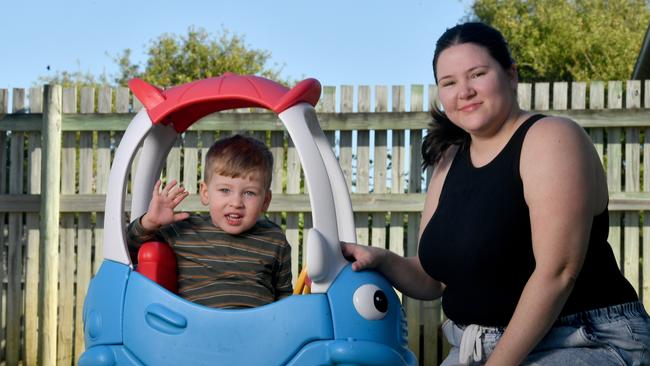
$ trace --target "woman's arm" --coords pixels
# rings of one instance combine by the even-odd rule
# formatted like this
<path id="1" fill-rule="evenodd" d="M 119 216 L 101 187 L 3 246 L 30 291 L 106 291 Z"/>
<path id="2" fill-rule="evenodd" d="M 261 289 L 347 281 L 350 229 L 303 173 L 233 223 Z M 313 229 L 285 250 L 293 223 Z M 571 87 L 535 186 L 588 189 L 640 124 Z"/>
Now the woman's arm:
<path id="1" fill-rule="evenodd" d="M 533 248 L 536 266 L 522 293 L 514 313 L 502 338 L 488 361 L 488 365 L 519 365 L 548 331 L 560 313 L 572 290 L 583 263 L 587 250 L 593 217 L 604 210 L 607 200 L 607 190 L 602 167 L 591 142 L 580 126 L 569 120 L 549 116 L 531 127 L 522 147 L 520 167 L 525 199 L 529 208 Z"/>
<path id="2" fill-rule="evenodd" d="M 440 297 L 444 289 L 444 284 L 430 277 L 423 269 L 418 256 L 408 257 L 402 257 L 385 249 L 351 244 L 343 244 L 343 254 L 347 257 L 355 260 L 351 268 L 356 271 L 366 268 L 374 268 L 383 274 L 399 291 L 412 298 L 424 300 L 432 300 Z M 436 209 L 444 181 L 457 150 L 457 146 L 452 146 L 446 152 L 434 169 L 428 188 L 420 224 L 419 236 L 421 237 L 423 231 Z"/>
<path id="3" fill-rule="evenodd" d="M 343 243 L 342 250 L 345 257 L 353 259 L 352 268 L 355 271 L 366 269 L 374 269 L 383 274 L 394 287 L 404 294 L 412 298 L 424 300 L 432 300 L 442 296 L 443 285 L 429 276 L 423 269 L 417 256 L 409 257 L 403 257 L 383 248 L 373 247 L 355 244 Z"/>

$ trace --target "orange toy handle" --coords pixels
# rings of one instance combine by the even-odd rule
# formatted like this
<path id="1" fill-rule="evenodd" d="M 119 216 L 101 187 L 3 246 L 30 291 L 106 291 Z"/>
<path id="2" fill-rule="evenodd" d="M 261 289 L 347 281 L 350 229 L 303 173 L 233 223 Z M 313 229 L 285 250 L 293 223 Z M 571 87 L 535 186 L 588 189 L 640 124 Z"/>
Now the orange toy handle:
<path id="1" fill-rule="evenodd" d="M 295 295 L 306 294 L 310 294 L 311 292 L 311 281 L 307 274 L 307 267 L 305 266 L 300 273 L 295 286 L 293 294 Z"/>

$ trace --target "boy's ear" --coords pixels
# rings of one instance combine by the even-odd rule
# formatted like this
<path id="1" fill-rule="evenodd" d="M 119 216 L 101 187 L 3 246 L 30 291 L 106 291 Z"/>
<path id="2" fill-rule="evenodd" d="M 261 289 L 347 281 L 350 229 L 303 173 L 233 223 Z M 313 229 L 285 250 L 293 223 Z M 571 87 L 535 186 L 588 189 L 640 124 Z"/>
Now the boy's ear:
<path id="1" fill-rule="evenodd" d="M 208 194 L 208 190 L 207 185 L 203 180 L 200 184 L 200 197 L 201 203 L 205 206 L 207 206 L 209 203 Z"/>
<path id="2" fill-rule="evenodd" d="M 264 200 L 264 203 L 262 208 L 262 212 L 266 212 L 267 211 L 271 201 L 272 197 L 272 193 L 270 189 L 267 189 L 266 192 Z"/>

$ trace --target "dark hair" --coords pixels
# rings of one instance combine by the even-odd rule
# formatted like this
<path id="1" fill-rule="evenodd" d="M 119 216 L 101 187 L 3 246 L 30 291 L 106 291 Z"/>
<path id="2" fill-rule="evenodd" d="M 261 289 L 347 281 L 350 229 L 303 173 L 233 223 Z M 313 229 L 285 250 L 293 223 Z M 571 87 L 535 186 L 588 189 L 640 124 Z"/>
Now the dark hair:
<path id="1" fill-rule="evenodd" d="M 437 41 L 432 64 L 435 79 L 437 83 L 437 62 L 440 55 L 443 51 L 452 46 L 468 43 L 473 43 L 486 49 L 491 57 L 497 61 L 505 70 L 509 69 L 514 63 L 506 40 L 498 30 L 486 24 L 478 22 L 467 22 L 447 29 Z M 429 125 L 429 130 L 422 144 L 423 168 L 434 164 L 441 158 L 444 151 L 451 145 L 461 145 L 469 142 L 469 134 L 451 122 L 443 111 L 436 106 L 432 106 L 432 120 Z"/>
<path id="2" fill-rule="evenodd" d="M 236 134 L 218 140 L 211 146 L 206 155 L 204 171 L 204 179 L 207 184 L 214 173 L 234 178 L 247 176 L 254 173 L 260 173 L 266 189 L 269 189 L 271 184 L 273 167 L 273 158 L 272 154 L 266 145 L 253 137 Z"/>

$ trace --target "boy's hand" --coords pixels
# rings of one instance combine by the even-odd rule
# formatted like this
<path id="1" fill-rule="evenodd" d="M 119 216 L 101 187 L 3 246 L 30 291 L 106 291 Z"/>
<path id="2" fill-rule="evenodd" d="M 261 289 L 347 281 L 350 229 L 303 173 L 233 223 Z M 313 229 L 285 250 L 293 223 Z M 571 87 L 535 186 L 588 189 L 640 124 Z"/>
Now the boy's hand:
<path id="1" fill-rule="evenodd" d="M 154 186 L 152 197 L 147 213 L 142 217 L 141 222 L 144 229 L 153 231 L 158 229 L 162 226 L 178 221 L 186 219 L 191 215 L 187 212 L 177 213 L 174 212 L 175 207 L 190 194 L 182 186 L 176 186 L 177 181 L 173 180 L 160 191 L 161 180 L 158 180 Z"/>

